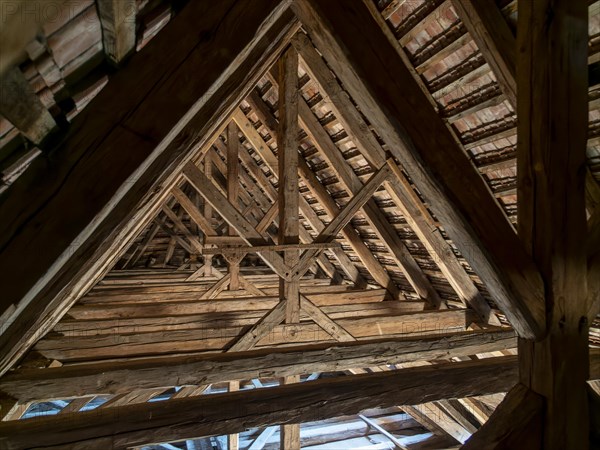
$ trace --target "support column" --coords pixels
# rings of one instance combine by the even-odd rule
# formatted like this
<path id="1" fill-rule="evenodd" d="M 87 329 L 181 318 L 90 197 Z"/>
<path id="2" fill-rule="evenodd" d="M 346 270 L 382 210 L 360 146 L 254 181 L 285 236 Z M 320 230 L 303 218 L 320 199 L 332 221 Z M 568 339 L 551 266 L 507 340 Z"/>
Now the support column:
<path id="1" fill-rule="evenodd" d="M 233 121 L 228 125 L 227 132 L 227 195 L 229 202 L 237 208 L 238 204 L 239 188 L 239 165 L 238 158 L 239 144 L 238 127 Z M 229 290 L 235 291 L 240 289 L 239 276 L 239 258 L 226 258 L 228 262 L 228 266 L 230 277 Z M 229 236 L 237 236 L 236 231 L 229 225 Z"/>
<path id="2" fill-rule="evenodd" d="M 279 119 L 278 148 L 279 186 L 278 198 L 279 206 L 279 244 L 299 244 L 299 214 L 298 161 L 298 135 L 299 131 L 298 116 L 298 101 L 299 97 L 298 84 L 298 55 L 292 46 L 284 54 L 279 62 L 279 107 L 280 115 Z M 280 279 L 280 301 L 286 301 L 286 323 L 297 323 L 299 319 L 299 281 L 287 281 Z M 297 249 L 284 251 L 284 262 L 289 267 L 295 266 L 299 260 L 299 254 Z"/>
<path id="3" fill-rule="evenodd" d="M 520 382 L 542 396 L 544 401 L 542 449 L 589 449 L 589 418 L 586 389 L 586 382 L 589 373 L 587 303 L 586 219 L 584 194 L 588 119 L 587 92 L 588 2 L 581 0 L 537 0 L 519 2 L 517 79 L 518 105 L 518 232 L 538 266 L 544 280 L 547 324 L 547 336 L 539 342 L 521 339 L 519 344 Z"/>

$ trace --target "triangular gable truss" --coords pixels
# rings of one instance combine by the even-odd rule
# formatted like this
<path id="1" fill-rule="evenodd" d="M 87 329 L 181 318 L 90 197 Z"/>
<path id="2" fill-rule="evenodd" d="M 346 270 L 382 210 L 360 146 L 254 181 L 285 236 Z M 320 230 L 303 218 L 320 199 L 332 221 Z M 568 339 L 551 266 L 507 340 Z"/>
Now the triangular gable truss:
<path id="1" fill-rule="evenodd" d="M 453 176 L 433 178 L 429 171 L 437 172 L 435 156 L 421 151 L 429 167 L 411 153 L 413 145 L 424 148 L 408 125 L 408 134 L 413 141 L 407 144 L 406 130 L 384 118 L 385 99 L 370 111 L 369 118 L 385 139 L 398 144 L 387 153 L 369 129 L 369 125 L 337 83 L 337 75 L 363 112 L 373 106 L 378 94 L 377 87 L 357 83 L 354 73 L 343 68 L 356 63 L 341 57 L 340 45 L 321 21 L 337 21 L 327 8 L 310 1 L 295 3 L 295 10 L 323 55 L 323 59 L 303 32 L 290 39 L 298 25 L 281 5 L 279 28 L 271 20 L 269 29 L 283 38 L 271 47 L 247 83 L 220 108 L 231 119 L 221 120 L 196 151 L 183 156 L 158 195 L 146 203 L 143 214 L 112 251 L 124 257 L 118 265 L 135 267 L 158 232 L 171 237 L 162 262 L 166 266 L 178 245 L 187 254 L 178 270 L 186 273 L 185 284 L 206 281 L 201 300 L 215 299 L 227 289 L 239 296 L 269 297 L 267 292 L 240 273 L 240 263 L 248 253 L 257 253 L 281 281 L 280 302 L 240 336 L 224 345 L 233 353 L 250 350 L 281 324 L 297 324 L 301 313 L 311 319 L 331 340 L 354 342 L 353 330 L 332 318 L 319 303 L 302 294 L 300 284 L 307 271 L 326 274 L 334 286 L 344 278 L 356 288 L 364 288 L 366 282 L 383 287 L 392 298 L 406 298 L 393 279 L 390 269 L 357 232 L 357 226 L 349 224 L 357 212 L 372 230 L 418 298 L 435 310 L 447 306 L 372 196 L 384 197 L 402 212 L 410 226 L 465 305 L 476 311 L 479 326 L 500 324 L 411 184 L 413 179 L 428 200 L 434 198 L 441 203 L 431 205 L 452 236 L 461 236 L 460 250 L 473 250 L 468 256 L 521 336 L 542 335 L 538 300 L 518 303 L 526 291 L 539 300 L 539 273 L 513 237 L 513 230 L 491 196 L 470 195 L 479 199 L 478 207 L 493 211 L 492 218 L 481 216 L 468 205 L 469 192 L 462 192 Z M 286 64 L 264 71 L 289 41 L 292 45 L 285 54 L 300 54 L 300 73 L 313 82 L 371 170 L 359 171 L 343 157 L 337 144 L 303 96 L 281 100 L 278 119 L 258 88 L 250 89 L 263 72 L 272 88 L 289 79 L 291 66 L 298 84 L 298 59 L 281 74 Z M 313 146 L 325 169 L 332 168 L 338 185 L 350 200 L 333 196 L 323 176 L 315 176 L 316 164 L 302 159 L 283 164 L 285 174 L 278 168 L 288 152 L 271 144 L 269 140 L 288 143 L 295 156 L 303 135 Z M 489 376 L 495 387 L 472 386 L 461 395 L 480 395 L 505 391 L 514 384 L 514 360 L 500 359 L 468 368 L 473 373 Z M 446 431 L 462 443 L 473 432 L 467 423 L 462 431 L 455 428 L 462 418 L 452 416 L 452 405 L 443 403 L 443 394 L 433 394 L 433 402 L 413 409 L 412 416 L 423 416 L 423 422 L 440 410 L 452 420 Z M 483 231 L 496 219 L 494 227 L 510 249 L 517 252 L 522 274 L 508 270 L 506 253 L 497 247 L 492 254 L 482 249 L 494 246 Z M 455 356 L 466 356 L 484 349 L 495 351 L 507 346 L 500 332 L 477 337 L 473 348 L 455 352 Z M 141 402 L 161 393 L 164 388 L 129 391 L 130 385 L 103 407 Z M 44 319 L 43 331 L 51 329 L 77 299 L 101 278 L 97 276 L 78 288 L 80 293 Z M 307 195 L 286 198 L 278 179 L 298 178 L 299 173 Z M 285 235 L 288 225 L 283 210 L 291 202 L 293 206 L 286 213 L 300 214 L 307 226 Z M 134 427 L 129 430 L 108 432 L 124 439 L 118 445 L 145 443 Z M 277 124 L 289 101 L 304 133 L 286 123 Z M 299 429 L 287 424 L 282 429 L 282 442 L 290 442 L 290 449 L 298 444 Z M 196 381 L 171 398 L 198 396 L 207 386 Z M 37 336 L 20 347 L 12 347 L 5 369 L 41 336 Z M 213 254 L 220 254 L 227 260 L 228 270 L 225 276 L 210 263 Z M 373 391 L 373 399 L 391 405 L 410 401 L 393 394 L 386 402 L 380 399 L 387 393 Z M 82 433 L 81 438 L 100 445 L 108 439 L 92 433 Z M 329 219 L 324 222 L 308 200 L 315 197 Z M 306 411 L 300 407 L 274 420 L 285 422 Z M 458 147 L 452 163 L 462 167 L 467 160 Z M 190 407 L 210 407 L 210 400 L 195 399 L 188 402 Z M 300 386 L 286 390 L 292 400 L 305 392 Z M 475 182 L 480 179 L 473 169 L 459 172 Z M 103 263 L 105 272 L 118 261 L 114 255 Z M 468 324 L 474 317 L 463 310 L 460 317 Z M 352 408 L 351 401 L 341 399 L 338 408 Z M 416 369 L 413 375 L 428 377 L 427 369 Z M 260 411 L 250 423 L 265 423 Z M 354 262 L 347 256 L 347 246 L 358 256 Z M 247 401 L 241 395 L 230 395 L 231 401 Z M 412 179 L 388 154 L 403 163 Z M 280 372 L 290 383 L 300 379 Z M 197 436 L 202 427 L 182 433 Z M 18 439 L 28 439 L 25 426 Z M 286 95 L 291 90 L 282 85 L 279 89 Z M 236 382 L 230 382 L 229 390 L 237 390 Z M 447 189 L 453 194 L 432 195 Z M 221 429 L 229 433 L 237 427 L 231 426 Z M 218 136 L 225 130 L 227 138 L 223 140 Z M 166 429 L 155 429 L 159 437 Z M 334 242 L 341 232 L 341 244 Z M 242 104 L 242 94 L 250 94 Z M 214 215 L 221 220 L 215 227 Z M 457 198 L 457 190 L 466 198 Z M 181 372 L 187 368 L 182 360 Z M 464 225 L 468 216 L 471 226 Z"/>

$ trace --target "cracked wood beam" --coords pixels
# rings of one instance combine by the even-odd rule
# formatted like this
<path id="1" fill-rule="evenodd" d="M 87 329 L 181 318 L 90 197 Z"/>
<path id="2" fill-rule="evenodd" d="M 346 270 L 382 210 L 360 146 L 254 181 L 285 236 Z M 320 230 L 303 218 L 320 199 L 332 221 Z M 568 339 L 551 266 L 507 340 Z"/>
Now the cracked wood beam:
<path id="1" fill-rule="evenodd" d="M 304 344 L 293 347 L 255 349 L 248 352 L 232 353 L 193 354 L 182 356 L 170 356 L 147 357 L 126 360 L 116 365 L 112 362 L 87 363 L 74 366 L 64 366 L 50 370 L 30 369 L 19 369 L 0 378 L 0 390 L 23 403 L 28 401 L 98 394 L 115 394 L 126 393 L 136 388 L 141 389 L 163 387 L 167 388 L 175 384 L 186 385 L 212 384 L 230 380 L 260 378 L 266 370 L 275 377 L 280 377 L 305 373 L 333 371 L 355 367 L 368 367 L 385 364 L 394 364 L 470 355 L 516 347 L 516 336 L 512 330 L 485 332 L 464 332 L 417 338 L 394 338 L 338 343 Z"/>
<path id="2" fill-rule="evenodd" d="M 299 244 L 299 212 L 298 149 L 299 145 L 298 136 L 299 131 L 298 118 L 299 87 L 298 74 L 298 55 L 293 47 L 289 47 L 279 60 L 279 108 L 278 151 L 279 182 L 278 187 L 279 221 L 278 244 Z M 280 279 L 280 301 L 286 303 L 286 312 L 285 323 L 299 323 L 300 301 L 299 283 L 297 279 L 289 281 Z M 283 251 L 285 264 L 289 267 L 295 267 L 299 261 L 299 251 L 294 249 Z M 299 426 L 293 426 L 289 431 L 292 436 L 286 436 L 282 430 L 282 437 L 290 440 L 289 444 L 299 448 Z"/>
<path id="3" fill-rule="evenodd" d="M 156 403 L 147 403 L 59 416 L 39 418 L 33 421 L 21 421 L 9 424 L 0 423 L 0 444 L 8 450 L 39 446 L 40 435 L 47 448 L 69 445 L 73 448 L 121 448 L 192 438 L 207 435 L 236 433 L 249 428 L 320 420 L 345 414 L 355 414 L 366 408 L 415 404 L 451 397 L 462 397 L 482 395 L 508 390 L 517 377 L 516 357 L 501 357 L 473 361 L 443 364 L 362 375 L 354 375 L 287 385 L 274 388 L 192 397 Z"/>
<path id="4" fill-rule="evenodd" d="M 394 164 L 392 168 L 396 176 L 398 183 L 385 182 L 385 187 L 412 229 L 426 248 L 463 303 L 468 304 L 478 313 L 484 322 L 493 325 L 500 325 L 499 321 L 471 279 L 438 229 L 431 216 L 398 167 Z M 359 112 L 342 89 L 337 80 L 305 34 L 299 32 L 292 41 L 304 61 L 304 66 L 312 78 L 316 79 L 322 88 L 322 92 L 346 131 L 368 162 L 377 169 L 387 162 L 385 152 Z"/>
<path id="5" fill-rule="evenodd" d="M 36 94 L 32 87 L 18 67 L 14 67 L 7 70 L 0 78 L 0 113 L 26 137 L 37 146 L 44 140 L 44 138 L 56 128 L 56 122 Z"/>
<path id="6" fill-rule="evenodd" d="M 500 206 L 491 194 L 488 187 L 431 103 L 411 71 L 404 52 L 372 2 L 356 2 L 307 0 L 293 3 L 294 10 L 322 54 L 340 79 L 351 96 L 389 147 L 391 152 L 411 175 L 413 181 L 462 253 L 479 275 L 518 333 L 524 337 L 541 339 L 545 331 L 545 308 L 543 294 L 543 284 L 538 268 L 526 251 Z"/>

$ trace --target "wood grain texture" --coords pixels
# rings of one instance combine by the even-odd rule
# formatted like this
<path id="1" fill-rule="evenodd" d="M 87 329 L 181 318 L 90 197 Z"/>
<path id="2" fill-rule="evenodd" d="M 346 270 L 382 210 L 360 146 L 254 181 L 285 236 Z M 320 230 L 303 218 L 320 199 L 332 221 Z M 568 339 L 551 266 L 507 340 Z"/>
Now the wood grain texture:
<path id="1" fill-rule="evenodd" d="M 324 2 L 310 0 L 294 3 L 294 9 L 316 45 L 352 97 L 389 147 L 391 152 L 411 175 L 413 181 L 462 253 L 482 279 L 517 331 L 526 337 L 541 337 L 544 329 L 544 306 L 542 281 L 537 268 L 525 251 L 514 230 L 483 180 L 434 108 L 408 68 L 406 56 L 378 13 L 362 2 L 346 2 L 339 0 Z"/>
<path id="2" fill-rule="evenodd" d="M 518 376 L 516 357 L 503 357 L 474 361 L 445 364 L 364 375 L 356 375 L 242 392 L 208 395 L 163 402 L 128 406 L 6 424 L 0 424 L 0 444 L 8 450 L 35 447 L 42 444 L 47 448 L 69 445 L 72 449 L 93 448 L 120 448 L 210 435 L 240 432 L 249 427 L 261 427 L 274 424 L 285 424 L 318 420 L 346 414 L 354 414 L 368 408 L 415 404 L 446 398 L 474 396 L 506 391 L 514 384 Z"/>
<path id="3" fill-rule="evenodd" d="M 127 66 L 119 72 L 75 121 L 68 135 L 50 159 L 38 159 L 1 200 L 0 205 L 1 224 L 0 251 L 1 282 L 5 287 L 0 308 L 4 310 L 14 304 L 19 306 L 19 319 L 13 319 L 0 339 L 2 372 L 42 333 L 84 292 L 114 264 L 120 253 L 141 228 L 174 183 L 177 170 L 220 129 L 222 122 L 256 82 L 265 66 L 270 64 L 297 25 L 286 4 L 276 0 L 262 0 L 264 7 L 235 2 L 220 2 L 218 8 L 204 1 L 191 3 L 141 52 L 135 55 Z M 204 70 L 201 77 L 194 68 L 203 66 L 208 57 L 211 61 L 211 70 Z M 154 64 L 157 53 L 164 56 L 160 65 Z"/>

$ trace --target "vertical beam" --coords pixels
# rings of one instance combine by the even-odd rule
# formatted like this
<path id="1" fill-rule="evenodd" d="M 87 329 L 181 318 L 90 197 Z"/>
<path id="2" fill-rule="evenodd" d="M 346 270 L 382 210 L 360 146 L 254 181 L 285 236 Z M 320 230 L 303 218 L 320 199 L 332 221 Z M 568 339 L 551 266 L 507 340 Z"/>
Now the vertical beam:
<path id="1" fill-rule="evenodd" d="M 106 56 L 112 63 L 117 64 L 121 63 L 127 56 L 134 52 L 136 43 L 136 20 L 137 6 L 135 0 L 97 0 L 97 6 L 102 29 L 104 49 Z"/>
<path id="2" fill-rule="evenodd" d="M 280 430 L 280 448 L 287 450 L 300 450 L 300 424 L 281 425 Z M 300 375 L 293 375 L 282 378 L 281 383 L 282 385 L 296 383 L 300 383 Z"/>
<path id="3" fill-rule="evenodd" d="M 43 105 L 31 86 L 21 71 L 18 67 L 13 67 L 6 72 L 0 79 L 0 113 L 31 141 L 37 145 L 55 128 L 56 124 L 53 118 Z"/>
<path id="4" fill-rule="evenodd" d="M 238 127 L 232 120 L 227 127 L 227 197 L 230 203 L 237 207 L 238 203 L 239 189 L 239 162 L 238 158 L 239 150 L 239 144 Z M 228 267 L 230 278 L 229 290 L 239 290 L 239 265 L 240 261 L 236 258 L 228 259 Z M 238 235 L 230 225 L 228 228 L 229 235 L 233 236 Z"/>
<path id="5" fill-rule="evenodd" d="M 299 216 L 298 155 L 298 135 L 299 131 L 298 118 L 298 102 L 299 98 L 298 83 L 298 55 L 292 46 L 283 55 L 279 62 L 279 108 L 280 114 L 278 139 L 279 193 L 279 244 L 299 244 Z M 280 299 L 286 302 L 286 323 L 295 323 L 299 321 L 299 307 L 300 302 L 298 281 L 286 281 L 282 279 L 280 283 Z M 299 255 L 298 250 L 286 250 L 284 254 L 284 261 L 288 267 L 294 267 L 298 263 Z"/>
<path id="6" fill-rule="evenodd" d="M 587 47 L 588 37 L 588 17 L 587 2 L 566 0 L 537 0 L 519 3 L 517 79 L 519 96 L 518 107 L 518 233 L 539 268 L 544 280 L 547 324 L 547 337 L 537 342 L 522 339 L 519 344 L 520 376 L 523 384 L 544 397 L 546 402 L 543 449 L 588 449 L 588 411 L 586 385 L 589 371 L 586 290 L 587 267 L 585 250 L 586 222 L 584 184 L 585 178 L 588 111 Z"/>
<path id="7" fill-rule="evenodd" d="M 228 443 L 227 450 L 239 450 L 239 433 L 228 434 L 227 441 Z M 229 392 L 234 392 L 239 390 L 240 385 L 239 381 L 229 381 Z"/>
<path id="8" fill-rule="evenodd" d="M 204 172 L 208 180 L 212 180 L 212 159 L 211 152 L 208 152 L 204 159 Z M 212 272 L 213 256 L 211 255 L 204 255 L 204 275 L 208 277 L 211 276 Z M 204 201 L 203 204 L 203 213 L 208 223 L 212 225 L 212 215 L 213 211 L 212 207 L 208 202 Z"/>

